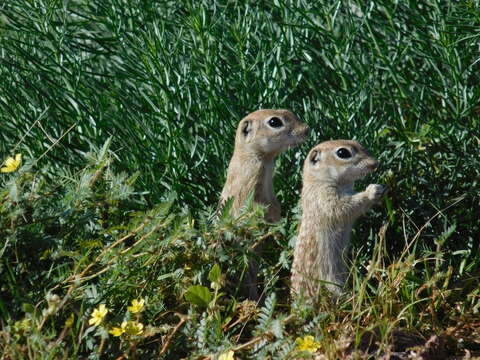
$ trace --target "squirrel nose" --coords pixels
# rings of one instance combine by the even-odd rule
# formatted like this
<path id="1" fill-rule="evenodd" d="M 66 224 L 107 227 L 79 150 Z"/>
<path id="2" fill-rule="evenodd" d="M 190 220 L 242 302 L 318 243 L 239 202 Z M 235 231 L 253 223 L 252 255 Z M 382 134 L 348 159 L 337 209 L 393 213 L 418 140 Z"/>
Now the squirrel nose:
<path id="1" fill-rule="evenodd" d="M 373 171 L 377 169 L 378 168 L 380 164 L 378 160 L 374 159 L 373 159 L 368 163 L 367 167 Z"/>
<path id="2" fill-rule="evenodd" d="M 308 125 L 307 124 L 303 124 L 303 126 L 302 126 L 295 131 L 296 135 L 308 136 L 310 131 L 310 129 Z"/>
<path id="3" fill-rule="evenodd" d="M 296 128 L 292 130 L 292 135 L 297 136 L 307 137 L 307 136 L 310 131 L 310 129 L 307 124 L 303 124 L 303 125 Z"/>

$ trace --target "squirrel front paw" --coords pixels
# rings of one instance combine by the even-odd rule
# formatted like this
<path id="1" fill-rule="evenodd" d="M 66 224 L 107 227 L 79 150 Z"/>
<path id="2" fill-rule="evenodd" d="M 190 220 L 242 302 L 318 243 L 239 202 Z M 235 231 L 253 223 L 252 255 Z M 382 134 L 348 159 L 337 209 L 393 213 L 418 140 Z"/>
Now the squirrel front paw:
<path id="1" fill-rule="evenodd" d="M 382 185 L 376 184 L 371 184 L 367 187 L 366 191 L 369 199 L 373 201 L 377 201 L 380 200 L 387 190 L 387 187 Z"/>

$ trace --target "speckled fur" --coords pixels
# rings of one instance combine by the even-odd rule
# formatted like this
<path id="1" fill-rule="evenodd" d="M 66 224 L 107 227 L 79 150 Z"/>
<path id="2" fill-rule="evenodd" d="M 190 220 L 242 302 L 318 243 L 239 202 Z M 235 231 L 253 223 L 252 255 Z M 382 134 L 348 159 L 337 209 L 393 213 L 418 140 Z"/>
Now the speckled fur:
<path id="1" fill-rule="evenodd" d="M 305 161 L 303 175 L 303 185 L 301 199 L 303 213 L 294 255 L 291 283 L 293 295 L 302 297 L 309 302 L 314 303 L 318 300 L 321 283 L 335 296 L 339 295 L 342 291 L 348 271 L 345 265 L 344 256 L 350 244 L 351 229 L 356 219 L 365 213 L 381 198 L 385 190 L 383 186 L 375 184 L 370 184 L 365 191 L 358 193 L 353 192 L 354 181 L 362 178 L 377 168 L 379 162 L 369 155 L 367 151 L 358 142 L 349 140 L 334 140 L 321 143 L 313 148 L 309 153 Z M 352 153 L 352 157 L 348 159 L 342 159 L 335 155 L 338 148 L 346 148 Z"/>
<path id="2" fill-rule="evenodd" d="M 249 195 L 253 192 L 254 201 L 267 206 L 266 220 L 270 222 L 278 222 L 281 217 L 281 207 L 275 195 L 272 182 L 275 158 L 282 152 L 303 142 L 307 137 L 309 130 L 308 126 L 300 121 L 293 113 L 287 110 L 278 110 L 264 109 L 253 112 L 240 121 L 236 132 L 235 147 L 228 169 L 226 182 L 222 191 L 220 201 L 222 205 L 228 198 L 233 198 L 232 213 L 237 216 Z M 285 126 L 281 129 L 271 129 L 266 122 L 274 116 L 284 120 Z"/>
<path id="3" fill-rule="evenodd" d="M 287 110 L 280 110 L 264 109 L 253 112 L 240 121 L 236 133 L 234 152 L 229 165 L 226 182 L 221 194 L 220 207 L 229 199 L 233 197 L 232 212 L 234 216 L 238 215 L 247 198 L 253 193 L 253 201 L 267 206 L 265 218 L 269 222 L 278 222 L 281 218 L 281 208 L 273 189 L 273 174 L 275 158 L 282 152 L 303 142 L 309 134 L 309 127 L 303 123 L 291 112 Z M 258 268 L 256 261 L 251 259 L 246 281 L 248 290 L 248 297 L 253 300 L 258 300 L 259 296 L 256 288 Z M 268 121 L 273 117 L 278 117 L 284 124 L 283 128 L 276 129 L 269 126 Z"/>

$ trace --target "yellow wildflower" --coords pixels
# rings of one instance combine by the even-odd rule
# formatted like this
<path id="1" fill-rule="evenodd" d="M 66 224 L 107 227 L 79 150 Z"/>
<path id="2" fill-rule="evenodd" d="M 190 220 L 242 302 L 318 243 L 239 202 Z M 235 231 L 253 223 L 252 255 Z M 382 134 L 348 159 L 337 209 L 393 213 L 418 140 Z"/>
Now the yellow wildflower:
<path id="1" fill-rule="evenodd" d="M 67 327 L 71 327 L 73 325 L 74 321 L 75 318 L 74 313 L 71 313 L 69 317 L 69 318 L 66 319 L 64 326 Z"/>
<path id="2" fill-rule="evenodd" d="M 218 360 L 234 360 L 234 351 L 232 350 L 230 350 L 226 352 L 221 354 L 218 358 Z"/>
<path id="3" fill-rule="evenodd" d="M 127 321 L 129 322 L 124 321 L 121 326 L 124 331 L 127 335 L 140 335 L 143 331 L 143 327 L 144 327 L 142 323 L 134 321 Z"/>
<path id="4" fill-rule="evenodd" d="M 302 338 L 298 338 L 295 340 L 296 344 L 296 349 L 299 351 L 305 351 L 310 353 L 314 353 L 316 351 L 320 348 L 320 343 L 315 341 L 313 336 L 309 335 L 306 335 L 306 336 Z"/>
<path id="5" fill-rule="evenodd" d="M 108 332 L 111 334 L 116 337 L 118 337 L 122 335 L 125 331 L 126 330 L 122 327 L 114 327 Z M 125 321 L 124 323 L 126 323 Z"/>
<path id="6" fill-rule="evenodd" d="M 89 325 L 92 325 L 99 326 L 103 319 L 109 311 L 104 304 L 100 304 L 98 308 L 93 310 L 91 317 L 89 321 Z"/>
<path id="7" fill-rule="evenodd" d="M 143 332 L 143 328 L 144 326 L 142 323 L 134 321 L 123 321 L 120 327 L 114 327 L 108 332 L 114 336 L 118 337 L 122 335 L 123 334 L 131 335 L 131 336 L 135 335 L 139 335 Z"/>
<path id="8" fill-rule="evenodd" d="M 16 153 L 15 158 L 11 157 L 8 157 L 4 162 L 5 165 L 0 169 L 1 174 L 2 173 L 6 173 L 13 172 L 17 170 L 21 163 L 22 156 L 21 154 L 17 154 Z"/>
<path id="9" fill-rule="evenodd" d="M 131 304 L 132 304 L 131 306 L 127 307 L 128 311 L 132 313 L 138 313 L 142 311 L 143 311 L 144 307 L 145 300 L 143 299 L 139 299 L 141 300 L 134 299 Z"/>

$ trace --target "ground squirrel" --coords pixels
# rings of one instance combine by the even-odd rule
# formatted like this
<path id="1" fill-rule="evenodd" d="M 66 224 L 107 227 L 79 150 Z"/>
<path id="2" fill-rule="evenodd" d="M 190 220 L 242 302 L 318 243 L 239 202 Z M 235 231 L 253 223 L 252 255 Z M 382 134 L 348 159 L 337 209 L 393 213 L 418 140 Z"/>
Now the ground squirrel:
<path id="1" fill-rule="evenodd" d="M 247 198 L 252 194 L 254 202 L 266 205 L 265 219 L 269 222 L 278 222 L 281 218 L 281 208 L 273 190 L 273 173 L 275 157 L 289 148 L 300 144 L 305 140 L 309 132 L 309 127 L 298 119 L 296 115 L 287 110 L 262 109 L 249 114 L 240 121 L 236 133 L 234 152 L 228 168 L 226 182 L 221 194 L 220 207 L 229 199 L 233 198 L 232 211 L 233 216 L 238 215 Z M 257 281 L 258 266 L 255 259 L 251 259 L 247 275 L 246 284 L 248 291 L 248 297 L 253 300 L 258 300 Z"/>
<path id="2" fill-rule="evenodd" d="M 348 272 L 344 262 L 344 254 L 350 243 L 351 231 L 354 221 L 374 205 L 381 198 L 385 191 L 385 187 L 377 184 L 370 184 L 363 192 L 355 193 L 353 189 L 354 181 L 362 178 L 376 169 L 379 164 L 358 142 L 349 140 L 334 140 L 324 142 L 314 147 L 309 153 L 305 161 L 303 175 L 303 185 L 301 197 L 303 212 L 297 242 L 295 247 L 292 271 L 292 293 L 312 303 L 317 301 L 322 280 L 328 290 L 337 296 L 341 293 Z"/>
<path id="3" fill-rule="evenodd" d="M 221 194 L 220 204 L 233 197 L 232 213 L 236 216 L 248 197 L 253 191 L 253 201 L 267 206 L 265 217 L 268 222 L 278 222 L 281 217 L 281 208 L 273 190 L 273 185 L 272 181 L 275 157 L 284 151 L 303 142 L 308 135 L 309 127 L 303 123 L 291 112 L 287 110 L 262 109 L 251 113 L 241 120 L 236 132 L 234 152 L 227 171 L 227 179 Z"/>

